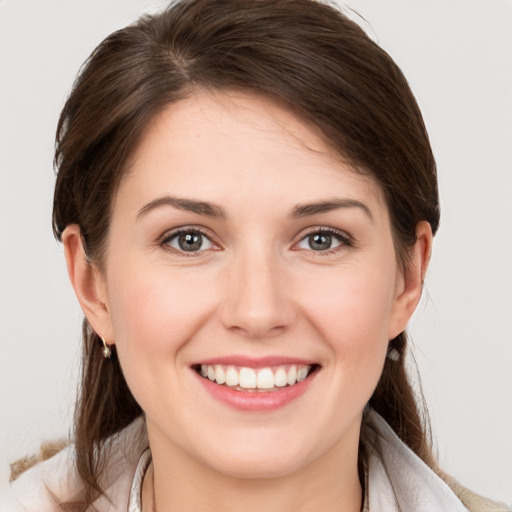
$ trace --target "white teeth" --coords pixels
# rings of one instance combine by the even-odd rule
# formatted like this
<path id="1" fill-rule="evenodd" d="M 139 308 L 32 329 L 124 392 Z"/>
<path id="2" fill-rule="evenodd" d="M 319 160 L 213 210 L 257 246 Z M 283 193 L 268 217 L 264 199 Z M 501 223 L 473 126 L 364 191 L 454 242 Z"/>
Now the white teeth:
<path id="1" fill-rule="evenodd" d="M 309 365 L 290 365 L 275 367 L 267 367 L 257 370 L 247 367 L 239 367 L 219 365 L 206 365 L 202 364 L 200 368 L 200 374 L 211 381 L 221 385 L 225 385 L 231 387 L 238 387 L 250 390 L 257 390 L 255 389 L 268 390 L 280 387 L 291 386 L 302 381 L 308 376 L 311 366 Z"/>
<path id="2" fill-rule="evenodd" d="M 226 372 L 226 382 L 225 382 L 227 386 L 238 386 L 239 384 L 239 375 L 237 371 L 232 367 L 228 367 L 227 371 Z"/>
<path id="3" fill-rule="evenodd" d="M 292 365 L 289 370 L 287 374 L 287 381 L 288 385 L 292 385 L 296 383 L 297 370 L 295 365 Z"/>
<path id="4" fill-rule="evenodd" d="M 215 368 L 215 379 L 218 384 L 224 384 L 226 381 L 226 376 L 222 366 L 218 365 Z"/>
<path id="5" fill-rule="evenodd" d="M 298 370 L 297 375 L 297 382 L 300 382 L 306 378 L 308 373 L 308 368 L 306 367 L 302 367 Z"/>
<path id="6" fill-rule="evenodd" d="M 274 374 L 270 368 L 266 368 L 260 370 L 257 375 L 257 388 L 262 389 L 270 389 L 274 387 Z"/>
<path id="7" fill-rule="evenodd" d="M 274 380 L 275 386 L 279 387 L 283 387 L 287 385 L 288 384 L 287 379 L 287 373 L 285 369 L 281 367 L 279 367 L 274 376 Z"/>
<path id="8" fill-rule="evenodd" d="M 256 380 L 256 374 L 254 370 L 250 368 L 244 367 L 240 369 L 239 376 L 239 383 L 240 387 L 253 389 L 256 388 L 257 381 Z"/>

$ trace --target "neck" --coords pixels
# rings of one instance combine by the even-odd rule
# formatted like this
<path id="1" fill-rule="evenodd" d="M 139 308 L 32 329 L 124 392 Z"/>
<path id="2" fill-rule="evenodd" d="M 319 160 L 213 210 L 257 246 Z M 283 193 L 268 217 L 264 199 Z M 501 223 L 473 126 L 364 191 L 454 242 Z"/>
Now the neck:
<path id="1" fill-rule="evenodd" d="M 312 463 L 305 467 L 286 475 L 269 478 L 240 478 L 220 473 L 195 461 L 183 460 L 176 452 L 170 457 L 162 457 L 160 452 L 153 453 L 153 462 L 145 478 L 143 488 L 143 510 L 161 512 L 210 512 L 214 511 L 233 512 L 241 510 L 245 512 L 259 512 L 263 510 L 285 512 L 302 512 L 320 509 L 324 512 L 360 512 L 362 502 L 362 492 L 357 469 L 357 448 L 351 453 L 339 454 L 340 450 L 336 447 Z"/>

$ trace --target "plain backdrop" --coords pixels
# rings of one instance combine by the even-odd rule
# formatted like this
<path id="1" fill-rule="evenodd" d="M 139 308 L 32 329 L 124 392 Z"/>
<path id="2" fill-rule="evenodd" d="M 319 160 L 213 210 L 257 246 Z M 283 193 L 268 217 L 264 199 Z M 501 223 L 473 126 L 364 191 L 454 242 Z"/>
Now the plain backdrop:
<path id="1" fill-rule="evenodd" d="M 347 3 L 363 17 L 352 14 L 398 63 L 409 80 L 422 109 L 438 163 L 443 221 L 436 241 L 423 299 L 411 324 L 413 347 L 430 411 L 441 464 L 465 484 L 484 494 L 512 504 L 512 2 L 505 0 L 395 1 L 385 0 L 358 0 Z M 78 369 L 81 314 L 66 275 L 63 252 L 52 236 L 50 223 L 54 177 L 52 166 L 53 139 L 58 116 L 79 66 L 104 36 L 134 20 L 140 13 L 164 3 L 153 0 L 0 0 L 0 166 L 0 259 L 0 482 L 7 481 L 9 461 L 37 450 L 42 440 L 69 435 Z"/>

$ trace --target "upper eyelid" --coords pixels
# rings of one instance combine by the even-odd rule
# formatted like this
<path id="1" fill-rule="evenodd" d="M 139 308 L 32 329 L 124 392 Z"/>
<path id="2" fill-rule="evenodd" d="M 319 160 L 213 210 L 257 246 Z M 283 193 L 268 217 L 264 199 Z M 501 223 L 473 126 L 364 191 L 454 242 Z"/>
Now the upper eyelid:
<path id="1" fill-rule="evenodd" d="M 166 230 L 158 239 L 158 243 L 161 244 L 182 233 L 192 231 L 196 231 L 210 240 L 214 244 L 220 247 L 223 247 L 218 238 L 210 229 L 199 225 L 185 225 Z M 354 238 L 347 231 L 329 226 L 321 225 L 313 226 L 303 229 L 293 237 L 292 247 L 308 236 L 315 233 L 327 233 L 341 238 L 354 244 L 355 242 Z"/>
<path id="2" fill-rule="evenodd" d="M 314 233 L 326 233 L 336 235 L 340 237 L 354 242 L 354 237 L 344 230 L 339 229 L 327 226 L 314 226 L 301 231 L 296 237 L 297 241 L 300 241 Z"/>
<path id="3" fill-rule="evenodd" d="M 216 251 L 224 249 L 215 239 L 214 237 L 207 233 L 205 229 L 197 227 L 181 226 L 183 227 L 174 228 L 167 231 L 157 239 L 157 246 L 169 253 L 172 253 L 181 257 L 193 258 L 203 256 L 210 251 Z M 172 247 L 170 242 L 180 235 L 189 232 L 196 232 L 205 237 L 211 243 L 212 247 L 195 251 L 186 251 L 180 248 Z"/>
<path id="4" fill-rule="evenodd" d="M 188 232 L 197 232 L 209 239 L 212 243 L 218 244 L 215 237 L 210 230 L 201 226 L 193 225 L 186 225 L 178 227 L 167 230 L 161 235 L 158 238 L 158 242 L 162 243 L 180 234 Z"/>
<path id="5" fill-rule="evenodd" d="M 291 245 L 291 250 L 304 251 L 311 254 L 315 257 L 327 256 L 345 250 L 352 249 L 357 246 L 354 238 L 348 233 L 346 231 L 324 226 L 320 227 L 311 228 L 307 231 L 302 233 L 298 239 Z M 340 243 L 338 246 L 320 251 L 315 251 L 312 249 L 302 249 L 297 246 L 308 237 L 316 233 L 325 233 L 338 238 Z"/>

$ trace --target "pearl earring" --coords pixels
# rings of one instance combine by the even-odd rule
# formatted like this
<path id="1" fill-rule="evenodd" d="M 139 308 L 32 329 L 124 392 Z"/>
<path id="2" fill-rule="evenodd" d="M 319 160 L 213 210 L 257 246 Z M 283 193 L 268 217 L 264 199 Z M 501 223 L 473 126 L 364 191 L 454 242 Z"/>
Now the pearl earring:
<path id="1" fill-rule="evenodd" d="M 394 362 L 398 362 L 399 361 L 401 356 L 399 352 L 396 348 L 392 348 L 388 353 L 387 356 L 388 359 Z"/>
<path id="2" fill-rule="evenodd" d="M 105 359 L 110 358 L 111 354 L 111 350 L 107 343 L 106 342 L 102 336 L 101 339 L 103 343 L 103 348 L 102 352 Z"/>

